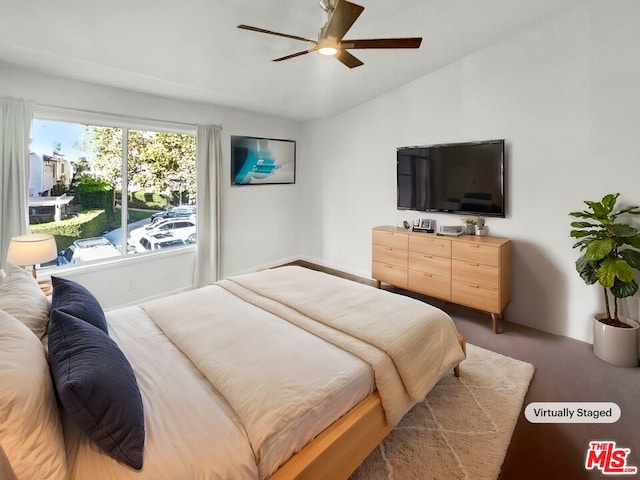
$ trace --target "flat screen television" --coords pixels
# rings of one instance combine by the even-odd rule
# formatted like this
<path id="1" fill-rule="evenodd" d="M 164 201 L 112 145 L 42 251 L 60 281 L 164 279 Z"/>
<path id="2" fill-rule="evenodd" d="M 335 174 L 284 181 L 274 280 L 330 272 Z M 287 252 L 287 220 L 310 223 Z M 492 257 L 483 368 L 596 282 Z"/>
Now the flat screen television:
<path id="1" fill-rule="evenodd" d="M 482 216 L 505 217 L 505 141 L 500 139 L 474 142 L 405 147 L 397 148 L 397 208 L 401 210 L 429 211 Z"/>

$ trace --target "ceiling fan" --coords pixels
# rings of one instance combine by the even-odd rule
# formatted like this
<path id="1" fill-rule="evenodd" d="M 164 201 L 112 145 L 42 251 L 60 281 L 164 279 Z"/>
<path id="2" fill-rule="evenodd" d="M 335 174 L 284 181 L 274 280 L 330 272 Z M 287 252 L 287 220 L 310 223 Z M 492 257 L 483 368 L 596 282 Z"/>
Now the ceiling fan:
<path id="1" fill-rule="evenodd" d="M 328 19 L 319 32 L 317 41 L 298 36 L 281 33 L 247 25 L 238 25 L 238 28 L 302 41 L 312 44 L 311 48 L 272 60 L 277 62 L 301 56 L 316 51 L 325 55 L 332 55 L 349 68 L 359 67 L 364 63 L 346 50 L 353 49 L 378 49 L 401 48 L 419 48 L 422 40 L 420 37 L 349 40 L 342 39 L 363 11 L 364 7 L 349 2 L 345 0 L 319 0 L 320 7 L 327 13 Z"/>

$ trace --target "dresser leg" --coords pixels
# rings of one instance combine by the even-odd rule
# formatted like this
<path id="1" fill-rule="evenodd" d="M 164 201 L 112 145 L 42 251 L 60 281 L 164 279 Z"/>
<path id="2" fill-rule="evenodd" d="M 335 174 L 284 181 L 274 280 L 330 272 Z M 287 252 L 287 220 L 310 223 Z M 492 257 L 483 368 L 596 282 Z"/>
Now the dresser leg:
<path id="1" fill-rule="evenodd" d="M 381 282 L 380 280 L 376 280 L 376 288 L 380 289 L 381 287 Z"/>
<path id="2" fill-rule="evenodd" d="M 497 314 L 493 313 L 491 313 L 492 320 L 493 324 L 493 329 L 495 334 L 498 334 L 499 332 L 499 327 L 498 323 L 499 317 Z"/>

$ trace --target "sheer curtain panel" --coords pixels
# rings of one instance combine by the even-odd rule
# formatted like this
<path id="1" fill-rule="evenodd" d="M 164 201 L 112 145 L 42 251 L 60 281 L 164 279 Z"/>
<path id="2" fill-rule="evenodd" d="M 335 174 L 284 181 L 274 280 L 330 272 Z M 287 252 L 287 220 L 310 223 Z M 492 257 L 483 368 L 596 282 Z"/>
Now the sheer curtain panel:
<path id="1" fill-rule="evenodd" d="M 197 148 L 197 229 L 196 260 L 194 275 L 194 286 L 197 287 L 212 283 L 221 278 L 221 250 L 220 237 L 221 203 L 220 199 L 221 193 L 220 175 L 222 158 L 221 139 L 222 127 L 213 125 L 198 125 L 196 142 Z"/>
<path id="2" fill-rule="evenodd" d="M 0 267 L 6 267 L 6 258 L 8 247 L 11 237 L 28 233 L 29 148 L 30 129 L 33 112 L 32 105 L 21 100 L 6 98 L 0 98 L 0 263 Z"/>

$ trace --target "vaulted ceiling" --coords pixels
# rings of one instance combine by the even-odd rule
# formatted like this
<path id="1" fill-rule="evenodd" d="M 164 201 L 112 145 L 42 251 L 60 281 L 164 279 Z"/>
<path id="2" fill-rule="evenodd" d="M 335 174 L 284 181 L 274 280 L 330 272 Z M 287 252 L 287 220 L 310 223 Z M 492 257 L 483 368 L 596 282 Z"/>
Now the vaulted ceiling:
<path id="1" fill-rule="evenodd" d="M 365 65 L 350 69 L 334 59 L 315 53 L 276 63 L 270 60 L 308 48 L 306 43 L 295 40 L 240 30 L 237 25 L 246 24 L 315 40 L 327 16 L 316 0 L 113 0 L 102 2 L 89 2 L 85 0 L 0 0 L 0 60 L 51 74 L 148 93 L 251 110 L 300 120 L 333 116 L 451 63 L 544 20 L 560 14 L 586 0 L 351 0 L 366 8 L 344 38 L 423 37 L 419 50 L 352 50 Z"/>

